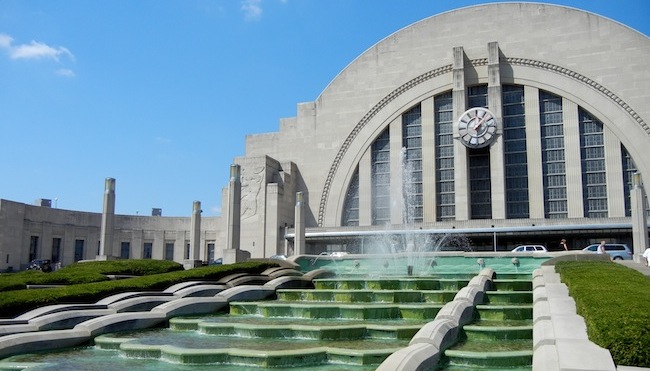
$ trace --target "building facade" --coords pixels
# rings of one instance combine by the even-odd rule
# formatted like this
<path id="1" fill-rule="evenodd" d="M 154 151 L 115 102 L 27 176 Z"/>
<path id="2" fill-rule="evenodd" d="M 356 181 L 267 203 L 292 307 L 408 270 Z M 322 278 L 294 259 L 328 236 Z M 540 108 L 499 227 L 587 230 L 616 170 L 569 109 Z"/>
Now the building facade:
<path id="1" fill-rule="evenodd" d="M 476 250 L 505 250 L 521 243 L 541 243 L 553 250 L 564 237 L 575 250 L 601 238 L 631 244 L 634 208 L 633 173 L 642 181 L 650 177 L 650 162 L 643 160 L 646 148 L 650 148 L 650 67 L 650 41 L 647 36 L 616 22 L 588 12 L 555 5 L 524 3 L 495 3 L 459 9 L 427 18 L 386 37 L 354 60 L 332 80 L 315 101 L 298 104 L 296 117 L 281 119 L 279 132 L 249 135 L 246 139 L 246 153 L 233 161 L 241 168 L 241 192 L 238 248 L 251 252 L 251 257 L 342 250 L 366 252 L 367 236 L 411 230 L 424 235 L 445 234 L 461 236 Z M 100 222 L 95 214 L 63 211 L 2 201 L 0 207 L 0 248 L 7 257 L 1 266 L 25 264 L 32 255 L 35 235 L 47 246 L 52 238 L 61 238 L 72 252 L 78 235 L 65 229 L 54 233 L 60 224 L 89 235 L 87 244 L 97 244 Z M 138 248 L 129 257 L 148 256 L 144 244 L 152 244 L 151 258 L 164 258 L 168 240 L 185 247 L 190 227 L 189 218 L 117 216 L 112 254 L 119 256 L 125 241 Z M 227 223 L 220 217 L 203 219 L 200 258 L 208 261 L 227 248 Z M 295 251 L 296 192 L 302 194 L 306 245 Z M 182 248 L 175 247 L 173 260 L 184 259 Z M 224 188 L 222 204 L 226 215 L 229 191 Z M 21 250 L 19 261 L 11 257 Z M 41 248 L 47 259 L 49 248 Z"/>

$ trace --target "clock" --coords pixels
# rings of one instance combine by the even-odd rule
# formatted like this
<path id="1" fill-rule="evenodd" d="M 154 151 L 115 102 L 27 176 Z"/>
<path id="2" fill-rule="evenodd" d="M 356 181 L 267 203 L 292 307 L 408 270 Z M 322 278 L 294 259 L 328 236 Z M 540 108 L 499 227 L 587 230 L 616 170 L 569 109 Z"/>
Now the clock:
<path id="1" fill-rule="evenodd" d="M 496 138 L 497 124 L 495 116 L 492 112 L 485 108 L 481 107 L 473 107 L 464 112 L 460 117 L 458 121 L 458 127 L 459 137 L 465 146 L 472 148 L 482 148 L 491 144 Z"/>

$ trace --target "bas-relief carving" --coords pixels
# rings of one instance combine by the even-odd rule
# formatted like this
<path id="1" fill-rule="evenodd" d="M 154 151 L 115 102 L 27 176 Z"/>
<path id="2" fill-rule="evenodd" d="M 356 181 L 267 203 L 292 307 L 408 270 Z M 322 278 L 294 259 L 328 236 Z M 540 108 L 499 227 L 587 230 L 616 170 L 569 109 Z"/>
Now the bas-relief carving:
<path id="1" fill-rule="evenodd" d="M 265 166 L 261 165 L 242 166 L 240 179 L 241 185 L 241 220 L 245 220 L 252 217 L 257 214 L 258 204 L 263 201 L 258 198 L 263 187 L 263 183 L 265 178 Z"/>

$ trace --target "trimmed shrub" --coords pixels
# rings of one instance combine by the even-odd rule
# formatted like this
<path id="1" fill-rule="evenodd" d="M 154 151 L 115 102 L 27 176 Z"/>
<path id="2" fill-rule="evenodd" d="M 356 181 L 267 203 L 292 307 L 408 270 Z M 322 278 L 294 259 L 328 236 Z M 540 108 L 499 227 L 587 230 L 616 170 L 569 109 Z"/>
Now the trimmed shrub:
<path id="1" fill-rule="evenodd" d="M 0 313 L 3 318 L 12 318 L 25 312 L 45 305 L 83 303 L 93 303 L 106 297 L 117 293 L 137 291 L 161 291 L 174 284 L 192 280 L 199 280 L 214 281 L 231 274 L 238 273 L 259 274 L 269 267 L 277 267 L 277 263 L 270 261 L 255 261 L 226 265 L 201 267 L 192 269 L 144 276 L 114 281 L 105 281 L 71 285 L 55 288 L 32 290 L 19 290 L 0 293 Z"/>
<path id="2" fill-rule="evenodd" d="M 136 260 L 94 261 L 90 262 L 76 263 L 51 273 L 45 273 L 40 271 L 34 270 L 23 271 L 18 273 L 2 275 L 2 279 L 0 279 L 0 292 L 25 289 L 27 285 L 69 285 L 85 283 L 106 281 L 110 279 L 105 275 L 131 275 L 140 276 L 184 270 L 181 264 L 171 261 L 146 259 Z"/>
<path id="3" fill-rule="evenodd" d="M 555 267 L 563 282 L 568 286 L 570 294 L 575 300 L 578 314 L 584 318 L 587 326 L 589 339 L 600 346 L 609 350 L 616 364 L 641 367 L 650 367 L 650 320 L 650 279 L 638 272 L 617 263 L 600 261 L 565 261 L 557 263 Z"/>

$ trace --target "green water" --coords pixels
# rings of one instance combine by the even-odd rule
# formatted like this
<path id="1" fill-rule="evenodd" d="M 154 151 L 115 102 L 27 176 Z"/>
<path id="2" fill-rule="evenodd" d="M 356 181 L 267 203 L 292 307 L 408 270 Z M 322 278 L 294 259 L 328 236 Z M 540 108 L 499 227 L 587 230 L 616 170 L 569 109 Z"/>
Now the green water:
<path id="1" fill-rule="evenodd" d="M 15 356 L 0 362 L 0 370 L 17 370 L 17 368 L 3 368 L 3 363 L 10 362 L 35 362 L 40 364 L 29 367 L 30 371 L 103 371 L 109 370 L 168 371 L 245 371 L 257 368 L 246 365 L 208 364 L 188 364 L 170 363 L 149 359 L 142 359 L 121 357 L 117 351 L 100 350 L 93 347 L 85 347 L 66 351 L 43 354 L 31 354 Z M 319 365 L 317 366 L 301 366 L 299 370 L 312 371 L 368 371 L 376 369 L 376 365 L 369 366 L 347 365 Z M 273 367 L 274 371 L 296 371 L 296 367 Z"/>

